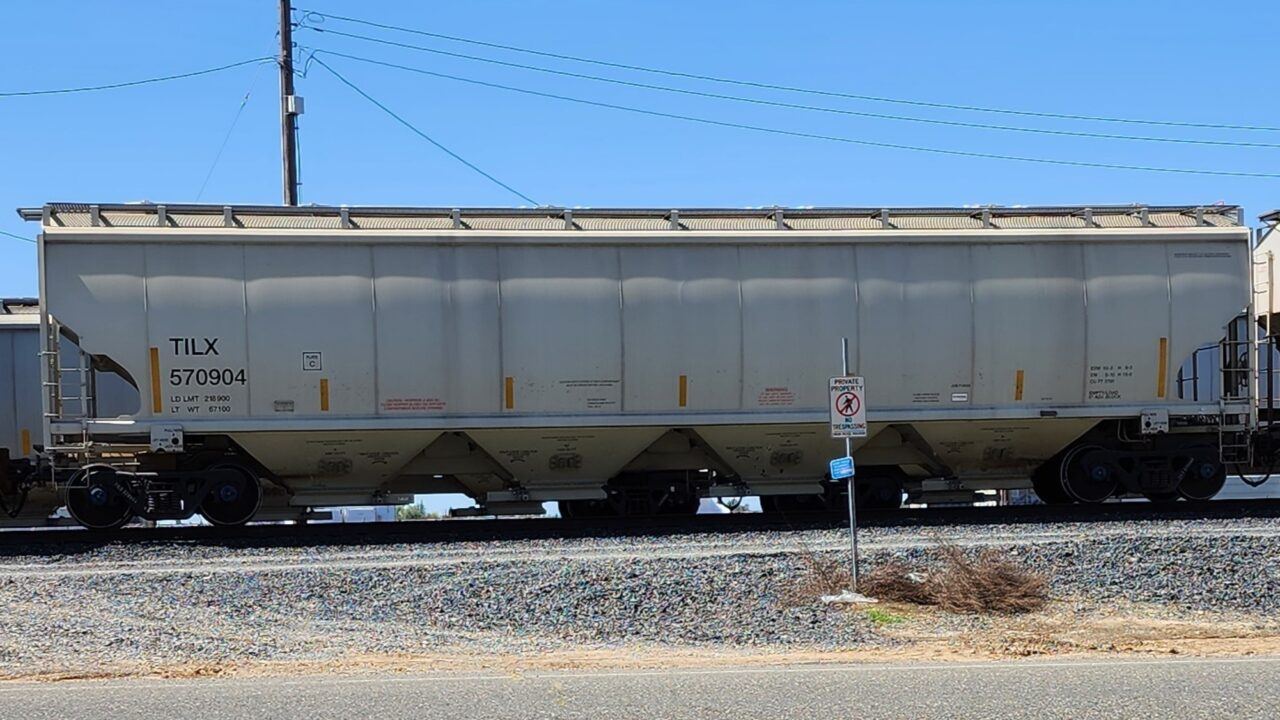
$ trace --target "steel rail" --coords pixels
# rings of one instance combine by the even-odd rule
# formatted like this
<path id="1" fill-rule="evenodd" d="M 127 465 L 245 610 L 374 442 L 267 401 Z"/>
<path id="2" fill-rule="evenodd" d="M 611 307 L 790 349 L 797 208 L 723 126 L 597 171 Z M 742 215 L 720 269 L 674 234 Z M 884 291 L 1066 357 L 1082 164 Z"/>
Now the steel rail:
<path id="1" fill-rule="evenodd" d="M 76 554 L 106 545 L 123 544 L 163 545 L 182 544 L 225 546 L 230 548 L 413 544 L 418 543 L 490 542 L 545 539 L 594 539 L 783 532 L 845 528 L 846 520 L 842 514 L 776 514 L 752 513 L 671 517 L 572 519 L 557 518 L 453 519 L 381 523 L 319 524 L 290 525 L 261 523 L 237 527 L 128 527 L 110 532 L 67 527 L 13 529 L 0 532 L 0 556 Z M 1147 522 L 1186 520 L 1280 519 L 1280 499 L 1167 503 L 1128 502 L 1094 505 L 903 508 L 898 510 L 859 510 L 859 524 L 864 528 L 936 528 L 993 525 Z"/>

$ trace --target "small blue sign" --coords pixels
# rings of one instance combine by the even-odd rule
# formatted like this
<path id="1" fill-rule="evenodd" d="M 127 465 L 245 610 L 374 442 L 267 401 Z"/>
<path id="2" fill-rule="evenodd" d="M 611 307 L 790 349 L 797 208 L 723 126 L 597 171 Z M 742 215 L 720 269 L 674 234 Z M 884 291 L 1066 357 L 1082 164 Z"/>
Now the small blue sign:
<path id="1" fill-rule="evenodd" d="M 855 472 L 853 458 L 847 457 L 838 458 L 830 461 L 829 465 L 831 478 L 834 480 L 846 479 L 854 476 Z"/>

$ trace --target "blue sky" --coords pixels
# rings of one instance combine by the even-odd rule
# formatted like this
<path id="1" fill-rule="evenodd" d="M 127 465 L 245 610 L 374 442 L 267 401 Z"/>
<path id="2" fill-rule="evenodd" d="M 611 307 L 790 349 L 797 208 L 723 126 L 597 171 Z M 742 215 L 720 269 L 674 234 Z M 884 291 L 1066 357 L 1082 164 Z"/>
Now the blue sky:
<path id="1" fill-rule="evenodd" d="M 1110 2 L 772 2 L 730 1 L 560 2 L 476 0 L 452 2 L 297 0 L 302 7 L 500 43 L 661 68 L 852 93 L 1059 113 L 1280 126 L 1274 31 L 1280 24 L 1280 3 Z M 330 56 L 330 65 L 434 138 L 541 203 L 575 206 L 947 205 L 973 204 L 1240 203 L 1251 218 L 1280 204 L 1280 180 L 1146 173 L 967 159 L 769 135 L 591 108 L 388 70 Z M 0 98 L 3 169 L 0 173 L 0 230 L 30 237 L 36 229 L 19 221 L 11 208 L 55 201 L 194 201 L 246 92 L 253 91 L 201 198 L 214 203 L 279 203 L 276 79 L 273 68 L 248 66 L 204 77 L 124 90 L 50 97 Z M 7 30 L 0 46 L 0 92 L 105 83 L 188 71 L 274 53 L 275 3 L 267 0 L 101 2 L 52 0 L 6 3 Z M 300 30 L 297 43 L 542 91 L 727 121 L 900 144 L 1098 162 L 1280 173 L 1280 149 L 1212 147 L 1054 137 L 784 110 L 627 88 L 484 65 Z M 297 85 L 307 104 L 301 127 L 303 202 L 328 204 L 511 205 L 523 202 L 418 138 L 316 66 Z M 633 80 L 853 110 L 1066 130 L 1280 143 L 1280 133 L 1206 130 L 1031 119 L 749 90 L 583 66 L 329 22 L 323 26 L 439 48 Z M 0 297 L 35 294 L 34 245 L 0 236 Z"/>
<path id="2" fill-rule="evenodd" d="M 1268 1 L 1207 7 L 1193 2 L 734 2 L 501 2 L 490 0 L 451 3 L 298 1 L 304 7 L 492 41 L 628 63 L 856 93 L 1030 110 L 1219 123 L 1280 125 L 1273 31 L 1280 20 L 1280 4 Z M 1241 203 L 1253 217 L 1280 204 L 1280 180 L 1168 175 L 957 158 L 767 135 L 585 107 L 329 58 L 331 65 L 433 137 L 541 203 L 577 206 L 942 205 L 985 203 Z M 5 139 L 0 208 L 51 201 L 193 201 L 246 91 L 254 92 L 201 199 L 219 203 L 279 202 L 276 79 L 270 67 L 243 67 L 210 76 L 125 90 L 39 98 L 0 98 L 0 135 Z M 72 86 L 181 72 L 273 53 L 276 4 L 267 0 L 196 2 L 58 0 L 7 4 L 8 31 L 0 49 L 0 91 Z M 298 43 L 544 91 L 730 121 L 893 143 L 1116 163 L 1280 172 L 1280 150 L 1109 141 L 968 129 L 769 108 L 572 80 L 368 44 L 304 31 Z M 303 202 L 506 206 L 522 202 L 414 136 L 315 65 L 297 89 L 307 99 L 301 134 Z M 374 32 L 401 41 L 631 79 L 866 111 L 1061 129 L 1280 143 L 1280 133 L 1215 131 L 1040 120 L 751 91 L 578 66 L 417 37 Z M 34 246 L 4 237 L 0 241 L 0 295 L 34 294 Z M 0 229 L 29 236 L 35 231 L 4 209 Z M 328 21 L 325 27 L 370 32 Z"/>

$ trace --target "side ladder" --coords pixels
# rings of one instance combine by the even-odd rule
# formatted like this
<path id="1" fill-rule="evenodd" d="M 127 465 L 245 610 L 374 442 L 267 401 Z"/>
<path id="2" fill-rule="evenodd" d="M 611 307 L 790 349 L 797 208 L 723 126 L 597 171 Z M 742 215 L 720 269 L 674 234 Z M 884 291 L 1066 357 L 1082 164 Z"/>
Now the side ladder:
<path id="1" fill-rule="evenodd" d="M 1253 458 L 1253 436 L 1257 421 L 1256 390 L 1258 386 L 1257 367 L 1260 345 L 1251 313 L 1236 318 L 1228 324 L 1226 337 L 1220 342 L 1221 391 L 1219 398 L 1219 421 L 1218 426 L 1220 459 L 1224 464 L 1251 465 Z"/>
<path id="2" fill-rule="evenodd" d="M 75 366 L 63 366 L 62 342 L 64 335 L 61 325 L 51 317 L 40 357 L 47 371 L 41 385 L 46 399 L 44 417 L 47 422 L 81 421 L 81 436 L 78 445 L 61 442 L 58 449 L 83 449 L 89 446 L 87 420 L 94 416 L 96 408 L 96 389 L 91 357 L 75 345 Z"/>

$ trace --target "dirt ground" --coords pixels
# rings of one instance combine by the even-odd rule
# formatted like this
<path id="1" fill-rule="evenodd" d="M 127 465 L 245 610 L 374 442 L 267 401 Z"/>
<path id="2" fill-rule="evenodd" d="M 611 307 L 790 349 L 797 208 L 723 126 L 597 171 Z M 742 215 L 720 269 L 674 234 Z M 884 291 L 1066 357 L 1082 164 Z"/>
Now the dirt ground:
<path id="1" fill-rule="evenodd" d="M 916 606 L 885 604 L 849 607 L 846 612 L 867 614 L 891 644 L 887 647 L 830 650 L 681 647 L 649 645 L 504 654 L 482 654 L 442 651 L 430 654 L 351 654 L 324 661 L 248 661 L 214 664 L 176 664 L 168 666 L 115 666 L 80 672 L 0 675 L 0 680 L 45 681 L 155 677 L 171 679 L 211 677 L 250 677 L 330 674 L 346 675 L 447 672 L 520 673 L 559 670 L 704 668 L 864 662 L 921 662 L 976 661 L 1037 657 L 1072 658 L 1169 655 L 1201 657 L 1280 655 L 1280 619 L 1248 614 L 1174 612 L 1159 606 L 1114 603 L 1104 608 L 1066 601 L 1054 601 L 1043 611 L 1016 616 L 964 616 Z"/>

